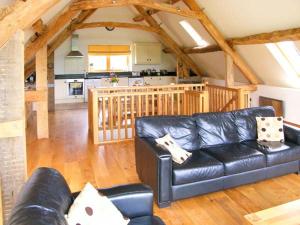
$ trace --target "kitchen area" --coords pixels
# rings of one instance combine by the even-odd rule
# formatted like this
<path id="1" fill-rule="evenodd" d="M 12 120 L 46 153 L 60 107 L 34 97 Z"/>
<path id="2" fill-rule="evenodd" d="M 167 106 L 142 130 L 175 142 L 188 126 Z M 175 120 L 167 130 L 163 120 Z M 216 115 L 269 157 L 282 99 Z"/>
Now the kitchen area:
<path id="1" fill-rule="evenodd" d="M 172 59 L 170 54 L 163 53 L 163 46 L 158 42 L 144 42 L 132 43 L 125 45 L 88 45 L 86 50 L 81 52 L 79 48 L 79 35 L 73 35 L 71 41 L 71 50 L 64 58 L 64 64 L 59 60 L 59 65 L 64 67 L 63 73 L 55 74 L 55 80 L 54 82 L 55 104 L 74 103 L 82 103 L 88 101 L 88 89 L 95 88 L 138 86 L 154 86 L 174 84 L 182 82 L 189 82 L 178 79 L 176 69 L 177 64 L 176 59 Z M 192 76 L 190 82 L 200 83 L 200 78 Z M 165 67 L 166 57 L 168 66 Z"/>

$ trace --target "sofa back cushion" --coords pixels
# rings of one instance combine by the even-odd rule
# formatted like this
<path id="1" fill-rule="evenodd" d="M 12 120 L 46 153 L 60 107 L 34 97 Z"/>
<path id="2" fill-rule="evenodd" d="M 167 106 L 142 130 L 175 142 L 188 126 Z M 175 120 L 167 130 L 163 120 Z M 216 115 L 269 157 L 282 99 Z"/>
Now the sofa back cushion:
<path id="1" fill-rule="evenodd" d="M 199 149 L 199 140 L 196 125 L 194 118 L 187 116 L 156 116 L 152 117 L 141 117 L 136 119 L 136 136 L 143 138 L 152 138 L 156 139 L 164 136 L 169 133 L 176 142 L 182 148 L 188 151 L 191 151 Z"/>
<path id="2" fill-rule="evenodd" d="M 27 224 L 28 216 L 36 219 L 33 221 L 42 221 L 44 216 L 46 221 L 53 221 L 48 224 L 65 224 L 64 214 L 67 212 L 72 201 L 72 197 L 71 192 L 65 180 L 59 172 L 53 169 L 47 168 L 38 168 L 33 174 L 24 185 L 18 196 L 14 209 L 12 211 L 10 218 L 10 225 Z M 28 214 L 30 211 L 30 216 Z M 20 222 L 23 221 L 24 223 Z"/>
<path id="3" fill-rule="evenodd" d="M 235 124 L 237 128 L 238 134 L 240 141 L 244 141 L 255 140 L 257 139 L 257 126 L 256 117 L 271 117 L 275 116 L 275 113 L 273 107 L 267 106 L 265 107 L 256 107 L 250 108 L 234 111 L 232 112 L 235 118 Z"/>
<path id="4" fill-rule="evenodd" d="M 232 143 L 236 143 L 239 142 L 239 139 L 236 126 L 234 122 L 234 115 L 230 112 L 223 113 L 207 113 L 195 114 L 193 117 L 195 118 L 198 130 L 200 144 L 200 148 L 203 148 L 216 145 Z"/>

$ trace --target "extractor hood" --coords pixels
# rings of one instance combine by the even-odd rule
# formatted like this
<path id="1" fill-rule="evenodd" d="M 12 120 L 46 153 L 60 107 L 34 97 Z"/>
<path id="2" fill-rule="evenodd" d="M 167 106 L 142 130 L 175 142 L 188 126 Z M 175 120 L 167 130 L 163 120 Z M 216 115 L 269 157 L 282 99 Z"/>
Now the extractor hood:
<path id="1" fill-rule="evenodd" d="M 77 34 L 72 34 L 71 45 L 71 50 L 66 57 L 69 58 L 81 58 L 85 56 L 80 52 L 78 47 L 79 35 Z"/>

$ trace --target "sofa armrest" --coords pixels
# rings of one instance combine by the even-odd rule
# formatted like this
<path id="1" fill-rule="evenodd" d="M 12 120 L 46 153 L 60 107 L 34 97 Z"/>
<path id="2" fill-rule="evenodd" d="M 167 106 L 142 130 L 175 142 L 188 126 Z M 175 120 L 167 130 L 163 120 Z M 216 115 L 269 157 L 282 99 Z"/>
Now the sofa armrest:
<path id="1" fill-rule="evenodd" d="M 144 216 L 153 216 L 153 193 L 152 189 L 148 186 L 141 184 L 131 184 L 129 185 L 119 186 L 111 188 L 105 189 L 99 189 L 100 193 L 108 197 L 121 212 L 125 217 L 132 218 Z"/>
<path id="2" fill-rule="evenodd" d="M 298 129 L 295 127 L 290 126 L 288 125 L 284 125 L 284 135 L 286 140 L 290 141 L 299 145 L 300 145 L 300 129 Z"/>
<path id="3" fill-rule="evenodd" d="M 107 196 L 120 211 L 125 217 L 132 218 L 146 216 L 153 216 L 153 192 L 150 187 L 142 184 L 128 184 L 130 185 L 125 185 L 104 189 L 98 189 L 99 193 L 105 196 Z M 72 194 L 73 200 L 78 196 L 80 192 L 76 192 Z"/>
<path id="4" fill-rule="evenodd" d="M 157 201 L 158 207 L 166 207 L 170 205 L 171 201 L 172 175 L 172 161 L 171 154 L 163 149 L 157 145 L 153 139 L 149 139 L 137 137 L 136 136 L 135 141 L 136 169 L 140 179 L 144 183 L 151 186 L 154 192 L 154 195 Z"/>

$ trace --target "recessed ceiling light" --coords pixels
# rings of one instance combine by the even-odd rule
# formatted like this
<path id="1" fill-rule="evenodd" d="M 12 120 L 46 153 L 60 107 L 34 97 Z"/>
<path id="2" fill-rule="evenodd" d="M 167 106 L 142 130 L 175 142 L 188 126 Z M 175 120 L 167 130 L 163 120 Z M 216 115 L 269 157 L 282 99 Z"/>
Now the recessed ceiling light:
<path id="1" fill-rule="evenodd" d="M 179 22 L 182 27 L 184 28 L 186 32 L 190 35 L 197 45 L 197 46 L 202 48 L 207 46 L 209 45 L 208 42 L 205 41 L 200 35 L 192 26 L 188 21 L 184 20 Z"/>

